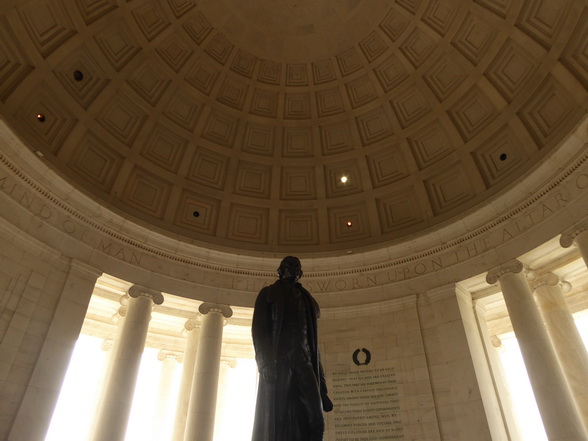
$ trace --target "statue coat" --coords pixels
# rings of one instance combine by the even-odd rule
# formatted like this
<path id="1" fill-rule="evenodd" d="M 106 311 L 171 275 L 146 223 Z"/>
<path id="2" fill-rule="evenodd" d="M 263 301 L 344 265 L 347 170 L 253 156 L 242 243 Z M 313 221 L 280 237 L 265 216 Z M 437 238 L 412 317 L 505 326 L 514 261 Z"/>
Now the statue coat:
<path id="1" fill-rule="evenodd" d="M 261 290 L 256 300 L 252 326 L 252 335 L 256 359 L 260 373 L 264 367 L 276 362 L 284 312 L 284 298 L 289 293 L 284 281 L 278 280 L 273 284 Z M 266 381 L 260 376 L 259 381 L 252 441 L 287 441 L 299 439 L 301 435 L 299 429 L 304 424 L 300 422 L 292 422 L 291 426 L 287 432 L 292 433 L 291 438 L 284 440 L 277 440 L 275 406 L 276 400 L 282 400 L 286 398 L 276 396 L 275 385 Z M 317 331 L 317 319 L 320 314 L 319 306 L 309 292 L 298 283 L 295 283 L 306 303 L 307 316 L 307 332 L 312 364 L 322 396 L 326 397 L 326 387 L 322 370 L 319 359 Z"/>

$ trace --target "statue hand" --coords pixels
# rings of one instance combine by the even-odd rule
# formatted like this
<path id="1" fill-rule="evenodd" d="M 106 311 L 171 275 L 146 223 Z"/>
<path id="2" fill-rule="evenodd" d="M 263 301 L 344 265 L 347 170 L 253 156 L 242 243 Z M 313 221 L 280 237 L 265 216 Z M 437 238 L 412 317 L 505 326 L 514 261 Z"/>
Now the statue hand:
<path id="1" fill-rule="evenodd" d="M 322 405 L 324 412 L 329 412 L 333 410 L 333 404 L 329 397 L 325 394 L 323 394 L 321 395 Z"/>

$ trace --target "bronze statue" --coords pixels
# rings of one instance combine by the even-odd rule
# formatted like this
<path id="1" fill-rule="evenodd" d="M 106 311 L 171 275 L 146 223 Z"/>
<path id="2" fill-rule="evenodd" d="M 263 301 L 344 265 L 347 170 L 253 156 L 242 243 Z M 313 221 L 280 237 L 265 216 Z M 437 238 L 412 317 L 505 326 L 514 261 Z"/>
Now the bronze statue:
<path id="1" fill-rule="evenodd" d="M 302 275 L 301 263 L 297 257 L 289 256 L 283 259 L 278 270 L 279 280 L 260 291 L 255 304 L 252 327 L 252 334 L 258 368 L 260 373 L 252 441 L 319 441 L 323 440 L 324 424 L 323 411 L 328 412 L 332 410 L 333 406 L 328 396 L 322 367 L 320 363 L 317 338 L 317 319 L 320 313 L 318 304 L 309 293 L 298 281 Z"/>

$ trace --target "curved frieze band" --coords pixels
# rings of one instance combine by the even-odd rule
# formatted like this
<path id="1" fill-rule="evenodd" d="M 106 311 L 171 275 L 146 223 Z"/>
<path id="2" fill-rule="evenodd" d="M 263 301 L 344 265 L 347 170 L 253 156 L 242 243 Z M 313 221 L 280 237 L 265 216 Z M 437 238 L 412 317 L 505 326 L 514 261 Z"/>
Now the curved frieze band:
<path id="1" fill-rule="evenodd" d="M 583 140 L 586 132 L 586 120 L 567 141 L 531 173 L 509 191 L 488 202 L 485 207 L 465 214 L 462 219 L 407 241 L 385 245 L 381 248 L 339 256 L 335 255 L 301 257 L 305 268 L 304 285 L 318 295 L 327 294 L 321 302 L 325 306 L 363 303 L 394 298 L 417 290 L 452 282 L 478 274 L 511 259 L 582 222 L 588 207 L 588 152 Z M 279 255 L 252 256 L 215 250 L 160 234 L 128 221 L 82 194 L 56 175 L 24 147 L 4 126 L 0 129 L 2 147 L 0 183 L 4 220 L 66 256 L 78 259 L 114 276 L 132 278 L 132 283 L 147 284 L 154 289 L 210 301 L 250 306 L 260 288 L 274 281 Z M 355 297 L 356 290 L 363 290 L 361 299 Z M 27 223 L 22 221 L 26 216 L 36 221 Z M 200 287 L 195 294 L 194 284 Z"/>

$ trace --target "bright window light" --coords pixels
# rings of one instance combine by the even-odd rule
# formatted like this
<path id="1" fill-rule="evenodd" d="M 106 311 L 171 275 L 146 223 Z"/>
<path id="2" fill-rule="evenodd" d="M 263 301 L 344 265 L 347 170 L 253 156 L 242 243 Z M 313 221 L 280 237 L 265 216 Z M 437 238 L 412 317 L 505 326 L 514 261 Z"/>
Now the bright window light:
<path id="1" fill-rule="evenodd" d="M 503 345 L 499 351 L 500 357 L 503 367 L 516 421 L 523 441 L 548 441 L 536 403 L 518 343 L 513 332 L 499 336 Z M 579 313 L 574 316 L 576 325 L 585 344 L 588 348 L 588 310 Z"/>
<path id="2" fill-rule="evenodd" d="M 107 366 L 108 352 L 101 350 L 102 339 L 81 334 L 76 345 L 45 441 L 60 441 L 67 440 L 86 441 L 90 439 L 90 433 L 103 379 Z M 158 360 L 159 349 L 145 348 L 142 359 L 125 440 L 158 441 L 171 439 L 183 364 L 175 362 L 164 367 L 164 362 Z M 257 377 L 257 367 L 254 359 L 237 359 L 236 367 L 221 366 L 221 380 L 224 384 L 219 384 L 219 396 L 217 400 L 217 422 L 215 430 L 214 441 L 250 441 L 251 437 L 256 397 Z"/>
<path id="3" fill-rule="evenodd" d="M 80 335 L 76 344 L 53 416 L 45 441 L 62 441 L 67 439 L 84 440 L 89 439 L 92 421 L 100 393 L 100 387 L 104 373 L 106 369 L 108 353 L 101 349 L 103 341 L 98 338 L 85 335 Z"/>
<path id="4" fill-rule="evenodd" d="M 110 352 L 102 349 L 103 340 L 96 337 L 80 335 L 74 350 L 51 423 L 45 441 L 58 441 L 67 440 L 86 441 L 90 439 L 90 432 L 105 373 Z M 170 439 L 173 428 L 175 409 L 178 397 L 182 365 L 176 361 L 165 363 L 158 359 L 158 349 L 145 348 L 143 355 L 127 432 L 126 441 L 158 441 Z M 214 441 L 250 441 L 255 407 L 257 380 L 257 368 L 255 360 L 235 358 L 236 365 L 231 368 L 225 364 L 221 366 Z M 512 333 L 501 335 L 502 346 L 499 351 L 515 416 L 523 441 L 548 441 L 546 436 L 515 335 Z M 575 321 L 584 341 L 588 345 L 588 310 L 575 315 Z"/>
<path id="5" fill-rule="evenodd" d="M 543 425 L 536 403 L 519 347 L 518 342 L 513 333 L 500 336 L 502 347 L 499 353 L 503 365 L 507 383 L 513 408 L 513 413 L 523 441 L 547 441 L 546 435 Z"/>

